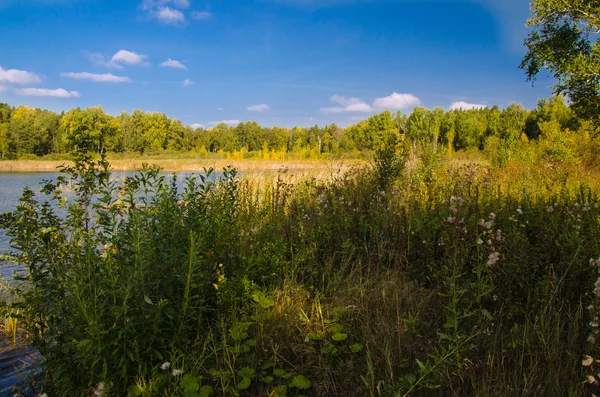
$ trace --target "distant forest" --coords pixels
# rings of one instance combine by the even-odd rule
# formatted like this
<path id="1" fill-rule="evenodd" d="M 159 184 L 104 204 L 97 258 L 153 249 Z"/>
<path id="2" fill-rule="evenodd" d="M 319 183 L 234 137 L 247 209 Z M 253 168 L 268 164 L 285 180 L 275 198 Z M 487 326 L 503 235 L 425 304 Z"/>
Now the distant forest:
<path id="1" fill-rule="evenodd" d="M 526 110 L 522 105 L 512 104 L 503 110 L 496 106 L 481 109 L 455 110 L 416 108 L 409 114 L 383 112 L 344 128 L 333 124 L 322 127 L 299 128 L 263 127 L 251 121 L 232 126 L 223 123 L 209 129 L 189 127 L 162 113 L 152 113 L 139 110 L 114 116 L 107 114 L 100 106 L 84 109 L 77 108 L 58 114 L 51 111 L 20 106 L 16 108 L 0 102 L 0 154 L 3 159 L 24 159 L 68 154 L 71 150 L 84 146 L 97 152 L 121 153 L 125 156 L 151 155 L 161 153 L 189 153 L 199 157 L 209 157 L 212 153 L 236 159 L 251 158 L 275 159 L 296 158 L 319 158 L 326 156 L 363 157 L 385 145 L 390 134 L 395 135 L 395 142 L 405 142 L 407 147 L 418 148 L 427 147 L 436 152 L 450 152 L 468 149 L 488 150 L 498 163 L 507 160 L 518 148 L 521 143 L 534 141 L 546 147 L 549 157 L 569 158 L 576 155 L 577 144 L 596 136 L 597 127 L 576 117 L 561 96 L 540 100 L 536 109 Z"/>

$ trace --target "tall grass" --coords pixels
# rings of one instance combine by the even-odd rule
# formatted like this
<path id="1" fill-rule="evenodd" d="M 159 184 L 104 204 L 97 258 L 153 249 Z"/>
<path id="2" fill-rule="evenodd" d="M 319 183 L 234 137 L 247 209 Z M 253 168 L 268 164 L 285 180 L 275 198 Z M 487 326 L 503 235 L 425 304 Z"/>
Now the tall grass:
<path id="1" fill-rule="evenodd" d="M 119 186 L 110 180 L 109 163 L 80 154 L 58 182 L 45 184 L 43 199 L 26 190 L 16 211 L 1 216 L 15 250 L 11 259 L 29 270 L 16 287 L 17 300 L 8 304 L 7 310 L 19 310 L 19 323 L 31 342 L 43 355 L 47 379 L 41 388 L 50 395 L 249 395 L 289 396 L 528 395 L 579 395 L 596 392 L 599 384 L 585 381 L 593 367 L 581 362 L 600 353 L 589 337 L 598 331 L 594 310 L 585 309 L 598 303 L 594 290 L 598 272 L 594 259 L 600 255 L 600 238 L 598 187 L 582 175 L 522 167 L 499 169 L 478 165 L 453 166 L 437 157 L 406 168 L 406 157 L 383 151 L 375 163 L 329 174 L 327 178 L 286 179 L 285 173 L 272 180 L 240 179 L 231 167 L 215 180 L 208 175 L 190 178 L 182 191 L 156 167 L 145 168 Z M 76 198 L 65 201 L 62 192 L 69 186 Z"/>

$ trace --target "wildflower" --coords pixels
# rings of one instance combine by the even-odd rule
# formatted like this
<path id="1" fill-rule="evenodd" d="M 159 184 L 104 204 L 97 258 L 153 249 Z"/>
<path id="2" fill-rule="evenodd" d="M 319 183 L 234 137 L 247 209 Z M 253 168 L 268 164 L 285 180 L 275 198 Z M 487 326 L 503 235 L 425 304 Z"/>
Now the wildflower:
<path id="1" fill-rule="evenodd" d="M 478 239 L 477 242 L 478 246 L 479 245 L 483 244 L 483 240 L 482 239 Z"/>
<path id="2" fill-rule="evenodd" d="M 499 259 L 499 253 L 497 252 L 493 252 L 489 255 L 487 263 L 489 265 L 495 265 Z"/>
<path id="3" fill-rule="evenodd" d="M 489 216 L 490 219 L 494 220 L 496 217 L 495 213 L 490 213 Z"/>
<path id="4" fill-rule="evenodd" d="M 493 222 L 491 221 L 489 221 L 485 223 L 486 230 L 487 229 L 491 229 L 493 225 Z"/>
<path id="5" fill-rule="evenodd" d="M 480 226 L 484 226 L 485 225 L 485 221 L 484 219 L 480 219 L 478 223 Z"/>
<path id="6" fill-rule="evenodd" d="M 517 222 L 517 218 L 513 215 L 508 219 L 513 222 Z"/>
<path id="7" fill-rule="evenodd" d="M 595 344 L 595 342 L 596 340 L 594 335 L 590 334 L 587 340 L 587 342 L 591 344 Z"/>
<path id="8" fill-rule="evenodd" d="M 553 213 L 554 208 L 551 206 L 550 205 L 547 209 L 547 212 L 551 213 L 552 211 Z"/>
<path id="9" fill-rule="evenodd" d="M 171 364 L 170 362 L 166 362 L 162 364 L 161 369 L 164 371 L 168 370 L 170 368 Z"/>
<path id="10" fill-rule="evenodd" d="M 499 297 L 497 296 L 499 295 L 493 295 L 493 300 L 496 301 L 497 301 Z"/>
<path id="11" fill-rule="evenodd" d="M 492 245 L 492 243 L 491 239 L 488 239 L 487 242 L 488 245 Z"/>
<path id="12" fill-rule="evenodd" d="M 579 208 L 579 203 L 576 202 L 574 205 L 575 208 Z"/>
<path id="13" fill-rule="evenodd" d="M 42 395 L 41 393 L 39 397 L 48 397 L 47 393 L 43 393 Z"/>
<path id="14" fill-rule="evenodd" d="M 587 308 L 587 310 L 591 311 L 595 308 L 594 307 L 593 305 L 589 305 Z"/>
<path id="15" fill-rule="evenodd" d="M 97 386 L 93 393 L 95 397 L 101 397 L 103 396 L 104 388 L 104 383 L 100 382 Z"/>
<path id="16" fill-rule="evenodd" d="M 593 328 L 598 328 L 598 318 L 596 317 L 588 324 Z"/>
<path id="17" fill-rule="evenodd" d="M 447 220 L 449 223 L 454 223 L 455 219 L 456 218 L 450 217 L 448 217 Z"/>
<path id="18" fill-rule="evenodd" d="M 588 383 L 593 384 L 595 384 L 597 382 L 594 376 L 590 375 L 587 376 Z"/>
<path id="19" fill-rule="evenodd" d="M 307 335 L 304 339 L 305 344 L 306 343 L 310 343 L 308 342 L 310 341 Z"/>
<path id="20" fill-rule="evenodd" d="M 172 375 L 177 377 L 183 375 L 184 373 L 184 371 L 179 369 L 173 369 L 172 371 Z"/>
<path id="21" fill-rule="evenodd" d="M 523 214 L 523 212 L 520 206 L 517 210 L 518 214 L 521 215 Z"/>
<path id="22" fill-rule="evenodd" d="M 585 355 L 583 360 L 582 361 L 582 365 L 585 366 L 590 366 L 593 362 L 594 361 L 593 357 L 589 356 L 590 355 Z"/>

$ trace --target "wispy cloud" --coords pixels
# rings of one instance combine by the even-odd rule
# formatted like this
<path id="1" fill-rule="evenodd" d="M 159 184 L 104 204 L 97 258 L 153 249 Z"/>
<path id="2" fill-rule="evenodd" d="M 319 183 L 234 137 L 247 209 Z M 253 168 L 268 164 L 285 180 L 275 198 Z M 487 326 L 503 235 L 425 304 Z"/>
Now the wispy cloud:
<path id="1" fill-rule="evenodd" d="M 56 89 L 29 88 L 21 88 L 14 90 L 16 94 L 24 96 L 46 97 L 67 98 L 72 98 L 81 96 L 79 92 L 75 91 L 68 91 L 62 88 Z"/>
<path id="2" fill-rule="evenodd" d="M 157 19 L 161 22 L 165 24 L 177 25 L 185 22 L 185 17 L 183 13 L 179 10 L 168 7 L 161 7 L 156 10 L 151 12 L 150 15 Z"/>
<path id="3" fill-rule="evenodd" d="M 191 15 L 193 19 L 200 20 L 207 20 L 212 18 L 213 16 L 213 14 L 209 12 L 203 11 L 205 12 L 193 11 L 192 11 Z"/>
<path id="4" fill-rule="evenodd" d="M 411 94 L 401 94 L 394 92 L 390 96 L 377 98 L 373 101 L 373 105 L 370 105 L 363 100 L 357 97 L 345 97 L 337 95 L 333 95 L 330 100 L 339 106 L 321 108 L 320 110 L 324 113 L 362 112 L 368 113 L 373 111 L 386 109 L 391 110 L 395 110 L 404 109 L 413 106 L 419 105 L 421 102 L 419 98 Z"/>
<path id="5" fill-rule="evenodd" d="M 148 56 L 137 53 L 125 50 L 120 50 L 112 56 L 111 61 L 112 63 L 117 64 L 137 65 L 144 64 L 147 57 Z"/>
<path id="6" fill-rule="evenodd" d="M 357 97 L 352 97 L 348 98 L 338 95 L 334 95 L 329 99 L 340 106 L 321 108 L 321 112 L 326 113 L 358 112 L 369 112 L 372 110 L 371 106 Z"/>
<path id="7" fill-rule="evenodd" d="M 188 79 L 185 79 L 183 82 L 183 86 L 186 87 L 188 87 L 194 84 L 194 82 Z"/>
<path id="8" fill-rule="evenodd" d="M 411 94 L 402 94 L 394 92 L 390 96 L 378 98 L 375 99 L 373 103 L 373 107 L 379 109 L 396 110 L 405 109 L 410 107 L 417 106 L 421 104 L 421 100 L 415 96 Z"/>
<path id="9" fill-rule="evenodd" d="M 187 68 L 185 65 L 178 61 L 170 58 L 168 58 L 168 59 L 160 64 L 161 67 L 177 68 L 178 69 L 186 70 Z"/>
<path id="10" fill-rule="evenodd" d="M 122 83 L 131 82 L 131 79 L 127 77 L 118 76 L 108 73 L 103 74 L 99 74 L 84 72 L 66 72 L 61 74 L 61 76 L 73 79 L 80 80 L 87 80 L 95 82 L 110 83 Z"/>
<path id="11" fill-rule="evenodd" d="M 33 73 L 27 71 L 15 69 L 5 69 L 0 66 L 0 83 L 4 83 L 21 85 L 30 84 L 36 84 L 41 82 L 41 78 L 37 75 Z"/>
<path id="12" fill-rule="evenodd" d="M 254 105 L 247 107 L 248 112 L 249 111 L 258 112 L 263 112 L 271 110 L 269 106 L 265 104 L 257 104 L 259 105 Z"/>
<path id="13" fill-rule="evenodd" d="M 222 120 L 220 121 L 212 121 L 208 124 L 214 125 L 223 124 L 236 125 L 240 123 L 242 121 L 238 120 Z"/>
<path id="14" fill-rule="evenodd" d="M 145 60 L 149 57 L 138 53 L 122 49 L 115 53 L 108 61 L 103 54 L 90 52 L 85 52 L 92 63 L 96 66 L 118 69 L 120 70 L 124 69 L 124 65 L 136 65 L 147 66 L 150 64 Z"/>
<path id="15" fill-rule="evenodd" d="M 190 125 L 191 128 L 196 129 L 200 128 L 204 128 L 204 125 L 199 123 L 194 123 Z"/>
<path id="16" fill-rule="evenodd" d="M 462 101 L 456 101 L 458 102 L 453 102 L 450 107 L 449 110 L 457 110 L 461 109 L 463 110 L 482 109 L 487 107 L 487 106 L 483 104 L 477 104 L 469 103 Z"/>

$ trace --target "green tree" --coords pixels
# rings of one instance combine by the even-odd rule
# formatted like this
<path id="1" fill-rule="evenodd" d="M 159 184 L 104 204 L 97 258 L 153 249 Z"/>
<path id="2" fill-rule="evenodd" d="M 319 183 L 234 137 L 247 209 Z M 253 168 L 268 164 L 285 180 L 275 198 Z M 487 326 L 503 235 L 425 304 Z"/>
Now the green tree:
<path id="1" fill-rule="evenodd" d="M 573 110 L 583 118 L 600 122 L 600 43 L 598 39 L 600 31 L 600 0 L 533 0 L 531 4 L 532 16 L 526 24 L 534 29 L 525 41 L 528 51 L 520 67 L 526 71 L 528 80 L 533 82 L 542 69 L 549 70 L 558 81 L 553 88 L 554 93 L 567 95 L 571 101 Z"/>

